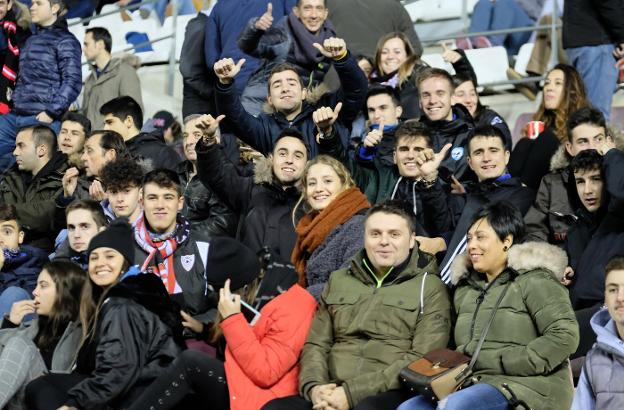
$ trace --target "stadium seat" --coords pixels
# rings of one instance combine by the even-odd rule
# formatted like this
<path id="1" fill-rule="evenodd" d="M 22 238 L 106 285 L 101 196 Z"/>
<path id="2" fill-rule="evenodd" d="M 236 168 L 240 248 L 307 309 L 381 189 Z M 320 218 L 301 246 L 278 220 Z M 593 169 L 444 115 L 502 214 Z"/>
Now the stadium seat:
<path id="1" fill-rule="evenodd" d="M 466 55 L 473 67 L 477 76 L 477 80 L 480 86 L 486 86 L 489 84 L 508 80 L 507 75 L 507 71 L 509 64 L 507 52 L 505 48 L 501 46 L 494 47 L 465 50 Z M 509 85 L 503 86 L 496 86 L 495 89 L 508 89 L 513 87 Z"/>
<path id="2" fill-rule="evenodd" d="M 526 69 L 535 43 L 524 43 L 521 47 L 516 57 L 516 61 L 514 67 L 515 71 L 519 73 L 524 76 L 527 76 Z"/>
<path id="3" fill-rule="evenodd" d="M 430 21 L 461 18 L 462 9 L 462 1 L 458 0 L 417 0 L 415 1 L 405 1 L 404 3 L 405 7 L 413 22 L 420 21 Z M 468 0 L 468 14 L 470 14 L 478 0 Z"/>

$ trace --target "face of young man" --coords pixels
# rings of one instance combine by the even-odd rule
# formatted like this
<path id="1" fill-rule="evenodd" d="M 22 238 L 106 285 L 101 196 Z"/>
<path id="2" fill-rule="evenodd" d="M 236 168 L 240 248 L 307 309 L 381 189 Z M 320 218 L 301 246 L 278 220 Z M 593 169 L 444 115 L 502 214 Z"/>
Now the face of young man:
<path id="1" fill-rule="evenodd" d="M 603 145 L 606 141 L 612 139 L 607 136 L 606 130 L 602 127 L 587 123 L 576 126 L 571 132 L 572 141 L 566 141 L 566 149 L 569 155 L 573 157 L 577 155 L 583 150 L 592 149 L 596 150 Z"/>
<path id="2" fill-rule="evenodd" d="M 437 121 L 444 120 L 448 121 L 452 120 L 452 107 L 451 103 L 452 91 L 452 86 L 448 79 L 441 77 L 433 77 L 425 80 L 420 83 L 420 104 L 423 111 L 430 121 Z"/>
<path id="3" fill-rule="evenodd" d="M 417 154 L 428 148 L 430 148 L 425 137 L 402 137 L 397 139 L 394 154 L 394 161 L 398 168 L 400 175 L 409 178 L 416 178 L 422 176 L 415 159 Z"/>
<path id="4" fill-rule="evenodd" d="M 176 220 L 177 214 L 183 207 L 184 201 L 184 197 L 179 195 L 177 191 L 173 188 L 169 188 L 161 187 L 154 183 L 147 183 L 143 188 L 142 205 L 145 217 L 152 231 L 156 233 L 164 233 L 173 231 L 176 226 Z"/>
<path id="5" fill-rule="evenodd" d="M 300 0 L 299 5 L 293 8 L 293 12 L 299 19 L 306 28 L 306 29 L 312 33 L 317 33 L 322 26 L 328 15 L 328 10 L 325 6 L 325 0 Z"/>
<path id="6" fill-rule="evenodd" d="M 83 45 L 83 52 L 87 60 L 92 62 L 97 58 L 103 49 L 100 44 L 96 43 L 93 37 L 93 33 L 90 32 L 85 34 Z"/>
<path id="7" fill-rule="evenodd" d="M 578 194 L 584 207 L 591 213 L 597 212 L 602 203 L 604 184 L 600 169 L 595 169 L 593 170 L 579 170 L 574 173 L 575 181 Z"/>
<path id="8" fill-rule="evenodd" d="M 130 135 L 132 132 L 133 122 L 129 116 L 124 120 L 119 119 L 112 114 L 106 114 L 104 120 L 104 130 L 109 130 L 114 131 L 120 134 L 125 141 L 130 138 L 135 135 Z"/>
<path id="9" fill-rule="evenodd" d="M 44 146 L 35 146 L 32 129 L 28 129 L 19 132 L 17 135 L 15 144 L 16 146 L 13 152 L 18 168 L 23 171 L 31 172 L 38 170 L 42 161 Z"/>
<path id="10" fill-rule="evenodd" d="M 109 202 L 116 217 L 125 217 L 129 219 L 130 223 L 133 223 L 141 212 L 140 201 L 140 187 L 136 186 L 129 186 L 118 190 L 108 190 L 106 191 Z"/>
<path id="11" fill-rule="evenodd" d="M 24 232 L 20 229 L 18 224 L 16 220 L 8 220 L 6 221 L 0 221 L 0 249 L 4 249 L 17 250 L 22 243 L 24 238 Z"/>
<path id="12" fill-rule="evenodd" d="M 605 288 L 605 304 L 607 307 L 610 315 L 617 327 L 620 339 L 624 339 L 623 330 L 624 332 L 624 270 L 617 270 L 617 269 L 609 272 L 606 277 Z"/>
<path id="13" fill-rule="evenodd" d="M 286 70 L 272 75 L 269 80 L 270 84 L 268 102 L 279 112 L 287 116 L 299 112 L 302 106 L 302 102 L 305 98 L 306 93 L 300 82 L 298 74 L 290 70 Z"/>
<path id="14" fill-rule="evenodd" d="M 76 209 L 69 212 L 67 216 L 67 222 L 68 240 L 70 248 L 77 252 L 82 252 L 87 250 L 91 240 L 103 227 L 98 227 L 90 211 L 85 209 Z"/>
<path id="15" fill-rule="evenodd" d="M 59 5 L 52 5 L 50 0 L 33 0 L 31 6 L 30 10 L 31 18 L 32 22 L 41 26 L 46 27 L 50 26 L 55 22 L 59 12 Z"/>
<path id="16" fill-rule="evenodd" d="M 366 104 L 367 104 L 368 117 L 371 124 L 379 124 L 383 119 L 384 125 L 397 125 L 402 112 L 402 108 L 394 103 L 391 96 L 387 94 L 378 94 L 369 97 Z"/>
<path id="17" fill-rule="evenodd" d="M 291 186 L 301 179 L 307 160 L 307 151 L 305 146 L 302 141 L 297 138 L 291 137 L 284 137 L 279 140 L 274 148 L 272 155 L 273 168 L 273 172 L 278 181 L 284 186 Z"/>
<path id="18" fill-rule="evenodd" d="M 70 155 L 82 151 L 86 136 L 83 128 L 80 123 L 72 121 L 64 121 L 61 126 L 60 132 L 57 138 L 58 147 L 60 151 L 67 155 Z"/>
<path id="19" fill-rule="evenodd" d="M 506 150 L 503 143 L 499 137 L 477 137 L 470 140 L 469 147 L 469 155 L 467 158 L 468 164 L 475 173 L 480 181 L 497 178 L 504 174 L 510 155 L 509 151 Z"/>
<path id="20" fill-rule="evenodd" d="M 377 273 L 384 273 L 394 266 L 398 266 L 406 260 L 410 251 L 415 246 L 415 239 L 410 230 L 407 220 L 399 215 L 377 212 L 367 218 L 365 225 L 365 242 L 364 244 L 367 256 Z"/>
<path id="21" fill-rule="evenodd" d="M 85 141 L 83 153 L 81 159 L 84 163 L 87 176 L 98 176 L 103 167 L 109 162 L 115 159 L 115 155 L 114 150 L 106 150 L 101 147 L 101 134 L 94 134 Z"/>
<path id="22" fill-rule="evenodd" d="M 0 0 L 0 20 L 4 19 L 7 13 L 11 6 L 12 2 L 9 0 Z"/>

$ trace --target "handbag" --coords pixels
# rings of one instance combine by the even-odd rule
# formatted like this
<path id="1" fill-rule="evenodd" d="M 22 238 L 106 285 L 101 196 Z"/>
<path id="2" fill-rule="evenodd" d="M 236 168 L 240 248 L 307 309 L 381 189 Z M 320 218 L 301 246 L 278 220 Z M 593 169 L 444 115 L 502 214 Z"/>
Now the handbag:
<path id="1" fill-rule="evenodd" d="M 421 358 L 414 361 L 400 371 L 399 377 L 402 383 L 408 387 L 411 391 L 425 397 L 430 401 L 435 402 L 442 399 L 461 388 L 467 379 L 472 375 L 472 371 L 499 306 L 511 283 L 511 280 L 505 287 L 497 300 L 492 313 L 482 333 L 472 358 L 447 348 L 439 348 L 429 352 Z"/>

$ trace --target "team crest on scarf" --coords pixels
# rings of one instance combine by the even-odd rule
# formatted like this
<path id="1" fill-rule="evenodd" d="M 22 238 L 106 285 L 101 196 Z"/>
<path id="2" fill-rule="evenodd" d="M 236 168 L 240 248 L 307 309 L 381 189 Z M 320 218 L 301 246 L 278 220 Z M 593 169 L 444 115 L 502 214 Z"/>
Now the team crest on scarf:
<path id="1" fill-rule="evenodd" d="M 194 264 L 195 260 L 195 255 L 183 255 L 181 258 L 181 263 L 184 269 L 188 272 L 190 271 Z"/>

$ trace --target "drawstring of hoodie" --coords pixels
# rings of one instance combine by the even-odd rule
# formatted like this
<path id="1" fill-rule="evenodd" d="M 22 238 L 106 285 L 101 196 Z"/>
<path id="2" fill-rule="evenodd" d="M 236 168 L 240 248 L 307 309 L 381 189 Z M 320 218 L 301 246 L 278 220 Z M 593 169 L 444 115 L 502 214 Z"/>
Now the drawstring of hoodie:
<path id="1" fill-rule="evenodd" d="M 417 205 L 415 191 L 415 183 L 412 183 L 412 199 L 413 209 L 412 209 L 415 216 L 418 215 L 417 210 L 418 212 Z M 397 192 L 400 183 L 403 179 L 402 175 L 396 182 L 390 198 L 391 200 L 395 199 L 395 196 Z"/>

